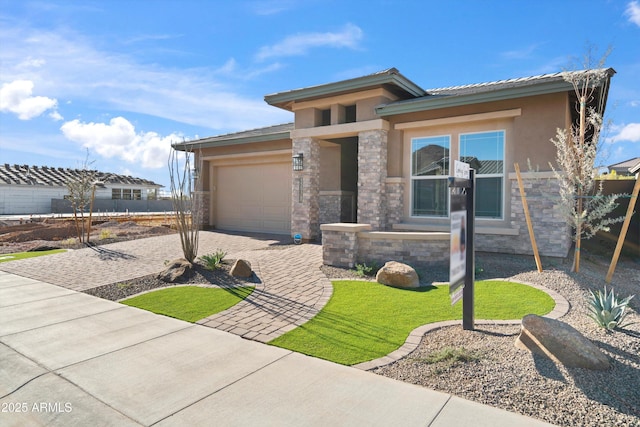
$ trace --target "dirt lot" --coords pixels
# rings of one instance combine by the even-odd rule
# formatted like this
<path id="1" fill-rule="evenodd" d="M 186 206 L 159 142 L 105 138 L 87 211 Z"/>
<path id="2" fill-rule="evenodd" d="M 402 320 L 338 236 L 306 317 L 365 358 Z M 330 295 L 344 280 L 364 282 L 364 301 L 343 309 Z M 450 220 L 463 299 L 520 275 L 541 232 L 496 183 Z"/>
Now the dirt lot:
<path id="1" fill-rule="evenodd" d="M 84 246 L 78 240 L 78 235 L 74 220 L 46 219 L 41 221 L 24 223 L 18 221 L 10 222 L 0 222 L 0 254 L 12 253 L 39 249 L 44 247 L 51 248 L 79 248 Z M 112 219 L 100 219 L 92 222 L 90 241 L 95 244 L 104 244 L 147 237 L 176 233 L 171 227 L 170 221 L 165 218 L 152 219 L 146 218 L 142 219 L 136 218 L 118 218 L 118 220 Z"/>

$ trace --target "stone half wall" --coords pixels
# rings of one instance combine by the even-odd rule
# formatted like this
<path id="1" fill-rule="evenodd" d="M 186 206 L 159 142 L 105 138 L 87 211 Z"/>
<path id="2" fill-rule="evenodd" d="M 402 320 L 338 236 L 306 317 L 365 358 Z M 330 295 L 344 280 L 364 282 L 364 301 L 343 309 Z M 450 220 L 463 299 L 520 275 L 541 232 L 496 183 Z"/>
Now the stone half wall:
<path id="1" fill-rule="evenodd" d="M 322 228 L 323 259 L 325 264 L 352 268 L 358 263 L 375 261 L 381 263 L 393 260 L 416 266 L 433 265 L 437 264 L 444 265 L 448 264 L 450 240 L 449 232 L 411 231 L 396 231 L 392 232 L 372 231 L 373 227 L 368 224 L 323 224 Z M 539 253 L 543 256 L 566 257 L 572 244 L 570 233 L 558 206 L 559 194 L 558 182 L 547 173 L 533 174 L 523 174 L 523 182 Z M 511 217 L 508 227 L 492 227 L 482 224 L 476 228 L 476 251 L 532 255 L 533 251 L 529 236 L 522 202 L 516 178 L 514 174 L 509 179 L 511 206 Z M 387 183 L 387 191 L 401 193 L 387 200 L 402 200 L 402 185 L 390 179 Z M 387 209 L 391 225 L 393 211 L 401 211 L 397 209 Z"/>
<path id="2" fill-rule="evenodd" d="M 359 263 L 374 261 L 381 264 L 392 260 L 406 263 L 415 266 L 444 265 L 448 264 L 448 258 L 450 242 L 449 233 L 425 232 L 390 232 L 370 231 L 372 227 L 367 224 L 325 224 L 321 226 L 322 232 L 323 260 L 324 264 L 342 267 L 352 268 Z"/>

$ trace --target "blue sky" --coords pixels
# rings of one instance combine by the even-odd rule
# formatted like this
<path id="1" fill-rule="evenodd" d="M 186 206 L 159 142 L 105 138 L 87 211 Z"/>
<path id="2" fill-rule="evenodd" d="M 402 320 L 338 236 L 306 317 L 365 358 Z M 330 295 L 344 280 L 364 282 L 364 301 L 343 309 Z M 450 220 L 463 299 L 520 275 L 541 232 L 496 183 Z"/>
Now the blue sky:
<path id="1" fill-rule="evenodd" d="M 193 0 L 155 1 L 147 0 L 59 1 L 0 0 L 0 163 L 80 168 L 88 156 L 98 170 L 143 177 L 168 187 L 167 159 L 170 143 L 292 121 L 292 114 L 267 105 L 262 98 L 267 94 L 351 78 L 393 67 L 425 89 L 536 75 L 582 67 L 582 57 L 591 45 L 596 48 L 596 59 L 610 46 L 614 49 L 605 63 L 618 71 L 612 80 L 607 115 L 614 122 L 608 133 L 602 162 L 611 164 L 640 155 L 640 1 L 617 0 L 459 1 L 397 0 L 281 0 L 249 1 Z"/>

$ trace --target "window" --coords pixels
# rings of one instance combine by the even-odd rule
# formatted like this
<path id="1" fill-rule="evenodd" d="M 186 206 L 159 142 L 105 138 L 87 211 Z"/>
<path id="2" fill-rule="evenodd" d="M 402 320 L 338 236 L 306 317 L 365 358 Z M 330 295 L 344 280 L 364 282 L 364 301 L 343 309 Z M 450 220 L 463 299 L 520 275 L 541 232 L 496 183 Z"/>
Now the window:
<path id="1" fill-rule="evenodd" d="M 125 200 L 132 200 L 132 190 L 130 189 L 122 189 L 122 198 Z"/>
<path id="2" fill-rule="evenodd" d="M 115 199 L 120 199 L 122 198 L 121 193 L 121 189 L 117 189 L 113 188 L 112 191 L 112 199 L 117 200 Z"/>
<path id="3" fill-rule="evenodd" d="M 134 189 L 133 192 L 133 200 L 141 200 L 142 198 L 142 191 L 139 189 Z"/>
<path id="4" fill-rule="evenodd" d="M 440 217 L 448 217 L 449 193 L 447 178 L 449 174 L 449 160 L 450 136 L 438 136 L 412 139 L 411 168 L 411 192 L 412 196 L 411 211 L 411 216 Z"/>
<path id="5" fill-rule="evenodd" d="M 486 132 L 460 135 L 460 160 L 470 164 L 470 167 L 476 170 L 476 189 L 475 196 L 477 217 L 492 218 L 499 219 L 503 217 L 504 159 L 504 131 Z"/>
<path id="6" fill-rule="evenodd" d="M 345 123 L 351 123 L 356 122 L 356 105 L 352 105 L 348 106 L 345 106 Z"/>
<path id="7" fill-rule="evenodd" d="M 327 126 L 331 124 L 331 111 L 330 109 L 320 110 L 320 126 Z"/>

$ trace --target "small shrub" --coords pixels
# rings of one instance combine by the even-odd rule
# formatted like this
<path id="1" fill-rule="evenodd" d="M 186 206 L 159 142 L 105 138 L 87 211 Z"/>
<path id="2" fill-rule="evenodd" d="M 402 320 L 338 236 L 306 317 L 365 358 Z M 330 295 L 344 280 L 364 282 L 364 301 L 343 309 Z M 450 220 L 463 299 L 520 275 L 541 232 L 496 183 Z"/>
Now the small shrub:
<path id="1" fill-rule="evenodd" d="M 364 263 L 360 264 L 356 264 L 355 269 L 356 267 L 356 274 L 361 277 L 368 276 L 370 277 L 375 275 L 376 274 L 378 269 L 379 269 L 378 265 L 374 262 L 368 263 L 370 264 Z"/>
<path id="2" fill-rule="evenodd" d="M 99 239 L 102 240 L 107 239 L 114 238 L 117 236 L 108 229 L 104 229 L 100 232 Z"/>
<path id="3" fill-rule="evenodd" d="M 227 254 L 226 252 L 218 248 L 215 253 L 211 254 L 204 255 L 199 258 L 204 264 L 205 268 L 212 271 L 218 269 L 221 265 L 224 258 Z"/>
<path id="4" fill-rule="evenodd" d="M 76 244 L 77 243 L 77 239 L 75 238 L 67 238 L 67 239 L 60 241 L 61 245 L 67 246 L 71 246 Z"/>
<path id="5" fill-rule="evenodd" d="M 128 288 L 133 284 L 126 282 L 121 282 L 116 284 L 116 286 L 119 288 L 117 289 L 123 290 Z"/>
<path id="6" fill-rule="evenodd" d="M 474 362 L 480 360 L 481 354 L 470 351 L 463 347 L 459 348 L 450 347 L 446 347 L 438 351 L 431 353 L 418 361 L 428 364 L 434 364 L 441 363 L 442 365 L 434 370 L 434 373 L 439 374 L 447 370 L 459 362 L 461 363 Z"/>
<path id="7" fill-rule="evenodd" d="M 608 293 L 605 285 L 604 292 L 598 291 L 594 294 L 591 290 L 588 300 L 590 314 L 589 316 L 595 321 L 597 325 L 604 328 L 609 331 L 614 329 L 623 328 L 631 324 L 631 323 L 622 324 L 628 314 L 626 311 L 628 304 L 635 295 L 630 296 L 622 300 L 615 294 L 613 290 Z"/>

